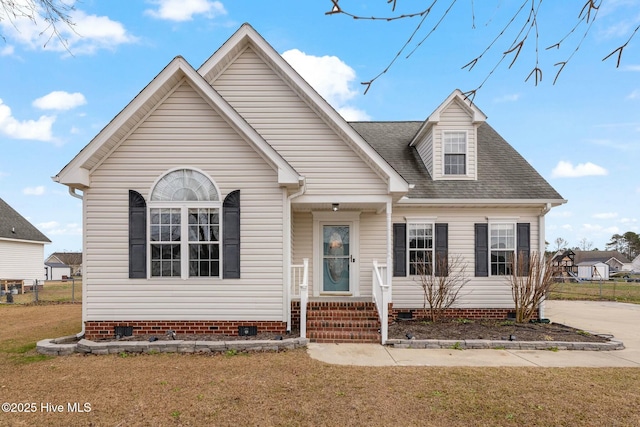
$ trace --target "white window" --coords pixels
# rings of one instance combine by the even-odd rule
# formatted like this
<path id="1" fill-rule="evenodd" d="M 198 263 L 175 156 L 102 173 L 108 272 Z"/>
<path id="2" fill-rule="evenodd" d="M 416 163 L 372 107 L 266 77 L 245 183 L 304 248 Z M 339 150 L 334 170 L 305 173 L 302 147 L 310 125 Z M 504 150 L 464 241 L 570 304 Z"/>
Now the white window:
<path id="1" fill-rule="evenodd" d="M 467 149 L 466 132 L 444 132 L 443 136 L 444 148 L 444 175 L 466 175 L 466 167 Z"/>
<path id="2" fill-rule="evenodd" d="M 434 256 L 433 252 L 434 244 L 434 235 L 433 233 L 434 227 L 432 223 L 408 223 L 408 258 L 409 268 L 408 270 L 410 275 L 429 275 L 433 274 L 433 264 Z"/>
<path id="3" fill-rule="evenodd" d="M 149 213 L 150 258 L 151 276 L 156 277 L 220 277 L 220 238 L 221 234 L 220 213 L 221 204 L 218 191 L 212 181 L 200 172 L 188 169 L 180 169 L 168 173 L 159 180 L 152 191 Z"/>
<path id="4" fill-rule="evenodd" d="M 516 254 L 516 223 L 489 223 L 490 243 L 490 267 L 491 275 L 511 275 Z"/>

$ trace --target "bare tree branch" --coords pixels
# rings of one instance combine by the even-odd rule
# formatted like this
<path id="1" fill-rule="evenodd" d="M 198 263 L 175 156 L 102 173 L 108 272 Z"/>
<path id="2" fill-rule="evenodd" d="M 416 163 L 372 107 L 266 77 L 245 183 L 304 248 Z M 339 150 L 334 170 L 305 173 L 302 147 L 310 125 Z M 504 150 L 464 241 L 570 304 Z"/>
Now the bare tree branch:
<path id="1" fill-rule="evenodd" d="M 58 39 L 68 52 L 68 44 L 62 35 L 60 30 L 60 26 L 66 26 L 75 32 L 73 22 L 70 15 L 75 9 L 73 4 L 69 4 L 62 0 L 0 0 L 0 22 L 4 19 L 8 20 L 17 31 L 20 31 L 15 21 L 26 18 L 36 25 L 41 20 L 45 25 L 40 35 L 48 35 L 43 47 L 46 47 L 53 38 Z M 0 35 L 5 40 L 4 35 Z"/>
<path id="2" fill-rule="evenodd" d="M 462 67 L 472 71 L 489 51 L 496 49 L 499 41 L 503 39 L 509 29 L 520 19 L 524 18 L 522 13 L 529 4 L 527 16 L 514 40 L 509 47 L 504 49 L 500 58 L 480 84 L 474 89 L 468 91 L 464 94 L 471 100 L 502 63 L 506 56 L 513 56 L 507 68 L 512 67 L 527 47 L 531 32 L 535 31 L 535 44 L 533 48 L 535 57 L 535 62 L 526 78 L 525 82 L 533 77 L 533 81 L 536 86 L 542 81 L 543 71 L 540 61 L 540 53 L 539 44 L 540 36 L 539 17 L 543 0 L 524 0 L 496 36 L 482 52 Z M 417 17 L 422 17 L 404 44 L 385 68 L 373 78 L 362 83 L 365 87 L 365 95 L 376 80 L 388 71 L 394 65 L 401 54 L 407 49 L 424 25 L 439 0 L 431 0 L 427 8 L 415 12 L 383 17 L 373 16 L 367 17 L 358 15 L 341 9 L 339 5 L 339 0 L 331 0 L 334 8 L 326 14 L 342 14 L 357 19 L 392 21 Z M 577 16 L 577 22 L 571 28 L 560 40 L 544 50 L 561 49 L 582 25 L 586 27 L 582 35 L 577 41 L 575 47 L 565 60 L 557 62 L 553 65 L 558 68 L 552 84 L 556 83 L 561 73 L 570 62 L 581 47 L 590 32 L 599 12 L 604 0 L 585 0 Z M 449 0 L 448 7 L 441 15 L 436 18 L 436 22 L 429 32 L 416 44 L 405 58 L 410 58 L 439 27 L 449 15 L 452 8 L 458 0 Z M 617 57 L 616 68 L 620 65 L 624 50 L 640 30 L 639 24 L 630 35 L 627 41 L 603 58 L 603 62 L 613 56 Z M 476 29 L 476 5 L 474 0 L 469 0 L 471 8 L 471 28 Z M 391 4 L 393 13 L 400 0 L 387 0 L 387 4 Z M 487 24 L 493 20 L 493 16 Z"/>

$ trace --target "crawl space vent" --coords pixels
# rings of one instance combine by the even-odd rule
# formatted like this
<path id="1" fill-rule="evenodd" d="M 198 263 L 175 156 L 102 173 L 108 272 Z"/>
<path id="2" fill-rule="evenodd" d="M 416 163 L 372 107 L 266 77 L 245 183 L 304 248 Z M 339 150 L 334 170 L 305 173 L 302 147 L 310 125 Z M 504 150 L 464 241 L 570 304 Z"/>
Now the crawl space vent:
<path id="1" fill-rule="evenodd" d="M 239 326 L 238 329 L 238 335 L 241 336 L 253 336 L 257 335 L 258 329 L 257 331 L 257 326 Z"/>
<path id="2" fill-rule="evenodd" d="M 133 327 L 131 326 L 115 326 L 114 330 L 114 334 L 116 338 L 119 338 L 133 335 Z"/>

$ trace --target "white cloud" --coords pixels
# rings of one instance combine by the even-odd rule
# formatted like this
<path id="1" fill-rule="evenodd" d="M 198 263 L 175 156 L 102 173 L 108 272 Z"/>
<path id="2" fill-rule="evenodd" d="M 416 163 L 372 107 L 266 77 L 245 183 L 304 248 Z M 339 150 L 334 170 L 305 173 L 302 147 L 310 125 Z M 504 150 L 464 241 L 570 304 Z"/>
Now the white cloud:
<path id="1" fill-rule="evenodd" d="M 40 109 L 51 110 L 67 110 L 72 109 L 78 106 L 86 104 L 86 100 L 83 94 L 78 92 L 74 93 L 70 93 L 63 91 L 54 91 L 46 95 L 33 101 L 33 106 Z"/>
<path id="2" fill-rule="evenodd" d="M 317 56 L 309 55 L 297 49 L 292 49 L 283 53 L 282 57 L 331 105 L 347 120 L 370 120 L 368 113 L 347 104 L 359 93 L 351 87 L 356 79 L 356 71 L 336 56 Z"/>
<path id="3" fill-rule="evenodd" d="M 222 3 L 218 1 L 200 0 L 150 0 L 151 3 L 158 5 L 158 10 L 148 9 L 144 13 L 155 18 L 181 22 L 193 20 L 194 15 L 203 15 L 208 18 L 213 18 L 217 16 L 226 15 L 227 13 Z"/>
<path id="4" fill-rule="evenodd" d="M 514 93 L 516 94 L 507 94 L 497 98 L 494 98 L 494 102 L 497 103 L 514 102 L 519 100 L 520 98 L 520 94 L 518 93 Z"/>
<path id="5" fill-rule="evenodd" d="M 568 231 L 573 231 L 573 226 L 570 224 L 565 224 L 561 226 L 562 229 Z"/>
<path id="6" fill-rule="evenodd" d="M 80 224 L 75 223 L 61 224 L 56 221 L 50 221 L 46 222 L 37 224 L 37 227 L 40 229 L 46 234 L 50 236 L 57 235 L 82 235 L 82 228 Z"/>
<path id="7" fill-rule="evenodd" d="M 579 164 L 575 166 L 570 162 L 564 161 L 560 161 L 552 172 L 552 178 L 570 178 L 590 176 L 603 176 L 608 174 L 608 171 L 602 167 L 589 162 Z"/>
<path id="8" fill-rule="evenodd" d="M 372 119 L 365 111 L 351 107 L 341 107 L 337 109 L 338 113 L 347 121 L 368 121 Z"/>
<path id="9" fill-rule="evenodd" d="M 548 215 L 552 217 L 561 218 L 568 218 L 573 216 L 573 214 L 571 211 L 561 210 L 552 210 Z"/>
<path id="10" fill-rule="evenodd" d="M 631 71 L 640 72 L 640 65 L 626 65 L 621 68 L 626 71 Z"/>
<path id="11" fill-rule="evenodd" d="M 27 187 L 23 189 L 23 194 L 26 195 L 42 196 L 45 192 L 45 187 L 43 186 L 38 186 L 36 187 Z"/>
<path id="12" fill-rule="evenodd" d="M 598 213 L 591 216 L 595 219 L 612 219 L 617 217 L 618 215 L 617 213 L 611 212 L 607 212 L 603 213 Z"/>
<path id="13" fill-rule="evenodd" d="M 39 49 L 64 52 L 69 51 L 74 55 L 92 53 L 99 49 L 112 49 L 121 44 L 136 42 L 136 38 L 129 34 L 121 23 L 113 20 L 106 16 L 88 15 L 82 11 L 77 9 L 68 13 L 74 27 L 70 27 L 64 23 L 58 23 L 55 28 L 59 32 L 59 37 L 53 33 L 53 28 L 41 19 L 34 21 L 25 16 L 9 20 L 0 11 L 0 31 L 7 40 L 12 40 L 34 50 Z M 40 17 L 36 11 L 35 16 Z"/>
<path id="14" fill-rule="evenodd" d="M 634 218 L 621 218 L 619 221 L 620 223 L 625 224 L 633 224 L 638 222 L 638 220 Z"/>
<path id="15" fill-rule="evenodd" d="M 636 89 L 637 90 L 633 90 L 629 95 L 627 95 L 626 99 L 634 100 L 636 99 L 640 99 L 640 90 Z"/>
<path id="16" fill-rule="evenodd" d="M 3 103 L 2 99 L 0 99 L 0 132 L 11 138 L 18 139 L 36 140 L 43 141 L 53 141 L 52 130 L 52 126 L 55 121 L 55 116 L 42 116 L 37 120 L 27 120 L 21 121 L 12 116 L 12 112 L 10 107 Z"/>
<path id="17" fill-rule="evenodd" d="M 600 225 L 584 223 L 580 231 L 584 233 L 597 234 L 604 234 L 602 233 L 611 234 L 615 234 L 620 232 L 620 229 L 616 226 L 604 227 Z"/>
<path id="18" fill-rule="evenodd" d="M 14 50 L 14 46 L 10 45 L 6 45 L 3 49 L 0 50 L 0 56 L 9 56 L 13 54 L 15 49 Z"/>

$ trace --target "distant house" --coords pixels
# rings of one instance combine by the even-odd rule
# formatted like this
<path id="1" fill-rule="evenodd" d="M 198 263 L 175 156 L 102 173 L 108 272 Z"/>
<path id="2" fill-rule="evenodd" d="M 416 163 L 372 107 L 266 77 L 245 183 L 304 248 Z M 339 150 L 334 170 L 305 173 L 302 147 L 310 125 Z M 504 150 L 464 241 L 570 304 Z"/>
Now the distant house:
<path id="1" fill-rule="evenodd" d="M 460 256 L 470 281 L 449 316 L 505 318 L 514 308 L 510 287 L 505 283 L 514 270 L 514 259 L 544 250 L 545 215 L 554 207 L 567 202 L 487 123 L 485 114 L 456 89 L 423 121 L 348 123 L 250 26 L 246 23 L 196 71 L 183 57 L 176 57 L 53 179 L 83 199 L 84 237 L 83 323 L 88 340 L 113 335 L 115 328 L 128 327 L 137 335 L 172 329 L 179 333 L 228 333 L 251 330 L 283 334 L 308 314 L 309 339 L 320 342 L 385 342 L 384 330 L 395 313 L 422 309 L 425 297 L 418 283 L 422 274 L 446 278 L 450 261 Z"/>
<path id="2" fill-rule="evenodd" d="M 43 269 L 44 245 L 52 242 L 46 236 L 4 201 L 0 198 L 0 282 L 9 281 L 24 281 L 24 285 L 32 285 L 34 280 L 43 280 L 45 277 Z M 0 284 L 4 289 L 4 282 Z"/>
<path id="3" fill-rule="evenodd" d="M 623 254 L 617 251 L 575 251 L 575 264 L 577 265 L 586 262 L 592 263 L 601 262 L 608 265 L 610 273 L 624 270 L 625 265 L 632 262 Z"/>
<path id="4" fill-rule="evenodd" d="M 45 280 L 60 280 L 65 279 L 71 276 L 71 267 L 63 263 L 57 262 L 45 261 Z"/>
<path id="5" fill-rule="evenodd" d="M 577 266 L 575 260 L 575 252 L 569 249 L 565 250 L 560 250 L 552 257 L 551 264 L 554 271 L 554 275 L 559 277 L 560 276 L 566 277 L 577 274 Z"/>
<path id="6" fill-rule="evenodd" d="M 54 252 L 45 260 L 45 264 L 49 263 L 56 266 L 55 268 L 64 268 L 63 266 L 67 267 L 71 270 L 65 275 L 72 276 L 78 276 L 82 275 L 82 269 L 83 257 L 82 252 Z M 56 279 L 50 279 L 53 280 L 58 280 Z"/>

